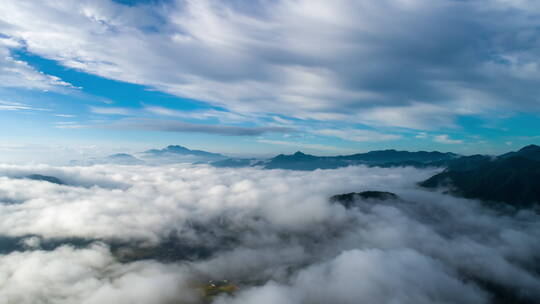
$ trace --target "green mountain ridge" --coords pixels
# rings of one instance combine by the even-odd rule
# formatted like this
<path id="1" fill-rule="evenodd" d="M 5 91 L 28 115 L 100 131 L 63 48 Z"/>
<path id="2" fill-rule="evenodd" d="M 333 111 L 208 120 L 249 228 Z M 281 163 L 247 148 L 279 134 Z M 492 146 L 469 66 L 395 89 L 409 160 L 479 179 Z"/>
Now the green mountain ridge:
<path id="1" fill-rule="evenodd" d="M 516 208 L 528 208 L 540 203 L 540 147 L 531 145 L 514 152 L 510 152 L 488 160 L 478 157 L 470 160 L 460 167 L 456 164 L 451 165 L 444 171 L 431 177 L 425 181 L 418 183 L 421 187 L 434 189 L 441 188 L 446 188 L 448 193 L 458 196 L 486 201 L 503 202 Z"/>

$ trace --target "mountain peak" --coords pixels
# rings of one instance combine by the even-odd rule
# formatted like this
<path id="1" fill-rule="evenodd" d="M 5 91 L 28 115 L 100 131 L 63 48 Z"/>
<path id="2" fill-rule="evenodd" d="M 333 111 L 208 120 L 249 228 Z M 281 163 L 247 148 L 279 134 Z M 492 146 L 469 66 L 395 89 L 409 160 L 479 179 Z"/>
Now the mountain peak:
<path id="1" fill-rule="evenodd" d="M 294 156 L 302 156 L 306 155 L 306 154 L 300 151 L 298 151 L 294 153 Z"/>
<path id="2" fill-rule="evenodd" d="M 166 147 L 166 150 L 179 151 L 186 151 L 191 150 L 183 146 L 179 145 L 170 145 Z"/>
<path id="3" fill-rule="evenodd" d="M 501 159 L 506 158 L 520 156 L 518 157 L 523 157 L 540 161 L 540 146 L 539 146 L 532 144 L 522 148 L 516 152 L 510 152 L 497 157 Z"/>
<path id="4" fill-rule="evenodd" d="M 133 158 L 133 156 L 129 154 L 125 153 L 115 153 L 117 154 L 113 154 L 108 157 L 112 158 Z"/>
<path id="5" fill-rule="evenodd" d="M 162 149 L 153 149 L 143 152 L 148 156 L 156 157 L 187 156 L 193 156 L 206 158 L 210 158 L 213 160 L 221 159 L 225 159 L 226 157 L 218 153 L 214 153 L 201 150 L 193 150 L 183 146 L 179 145 L 170 145 Z"/>
<path id="6" fill-rule="evenodd" d="M 540 146 L 532 144 L 530 145 L 528 145 L 520 149 L 518 152 L 524 152 L 528 153 L 533 152 L 540 152 Z"/>

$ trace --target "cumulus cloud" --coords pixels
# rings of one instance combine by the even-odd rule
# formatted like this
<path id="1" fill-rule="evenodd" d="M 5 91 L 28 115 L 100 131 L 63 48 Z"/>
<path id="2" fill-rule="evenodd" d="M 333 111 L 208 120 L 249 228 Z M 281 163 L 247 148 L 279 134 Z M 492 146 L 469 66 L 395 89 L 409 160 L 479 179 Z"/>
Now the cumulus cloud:
<path id="1" fill-rule="evenodd" d="M 273 283 L 241 293 L 237 298 L 218 301 L 218 303 L 251 303 L 262 297 L 264 303 L 354 303 L 363 302 L 386 303 L 486 303 L 486 296 L 474 286 L 465 283 L 452 276 L 444 266 L 437 261 L 410 250 L 391 250 L 368 249 L 347 251 L 324 263 L 314 265 L 303 270 L 294 278 L 290 286 L 277 285 Z"/>
<path id="2" fill-rule="evenodd" d="M 123 264 L 118 263 L 110 253 L 106 246 L 96 244 L 84 249 L 77 249 L 67 246 L 61 247 L 53 251 L 35 251 L 17 252 L 7 255 L 0 256 L 0 269 L 1 277 L 0 300 L 5 303 L 15 303 L 28 304 L 49 302 L 50 303 L 168 303 L 174 301 L 178 303 L 194 303 L 200 296 L 196 289 L 187 287 L 188 283 L 181 266 L 160 264 L 153 261 Z"/>
<path id="3" fill-rule="evenodd" d="M 254 168 L 222 169 L 202 165 L 57 167 L 45 166 L 4 166 L 0 166 L 0 244 L 4 247 L 0 256 L 0 299 L 20 303 L 35 303 L 43 299 L 65 303 L 204 303 L 202 288 L 208 280 L 228 279 L 239 287 L 239 291 L 231 295 L 221 294 L 212 299 L 213 303 L 311 303 L 316 302 L 357 303 L 361 301 L 383 303 L 491 303 L 503 297 L 531 303 L 539 296 L 540 279 L 538 273 L 540 218 L 533 210 L 505 213 L 487 208 L 480 202 L 458 198 L 417 188 L 415 183 L 436 173 L 437 169 L 348 167 L 332 170 L 301 171 L 263 170 Z M 387 201 L 358 200 L 350 210 L 327 199 L 334 194 L 366 190 L 382 190 L 395 192 L 401 198 Z M 61 177 L 67 185 L 18 178 L 31 173 Z"/>
<path id="4" fill-rule="evenodd" d="M 444 0 L 380 1 L 219 1 L 215 0 L 155 2 L 127 5 L 110 0 L 92 1 L 64 1 L 55 4 L 29 0 L 15 1 L 3 0 L 0 31 L 12 41 L 20 41 L 20 45 L 9 45 L 10 50 L 24 46 L 30 52 L 57 61 L 62 65 L 112 79 L 145 85 L 180 96 L 200 100 L 243 114 L 268 113 L 321 120 L 344 120 L 417 129 L 433 129 L 454 125 L 456 115 L 489 114 L 495 111 L 538 110 L 538 20 L 539 10 L 534 1 L 501 1 L 497 0 L 463 1 Z"/>

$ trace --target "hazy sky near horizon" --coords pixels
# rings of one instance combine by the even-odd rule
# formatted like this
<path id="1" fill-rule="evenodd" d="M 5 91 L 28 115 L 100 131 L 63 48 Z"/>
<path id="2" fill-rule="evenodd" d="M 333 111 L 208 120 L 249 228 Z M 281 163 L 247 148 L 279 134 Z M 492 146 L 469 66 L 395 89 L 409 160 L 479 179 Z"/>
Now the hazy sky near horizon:
<path id="1" fill-rule="evenodd" d="M 133 151 L 173 144 L 237 155 L 286 153 L 298 150 L 318 154 L 337 154 L 385 148 L 452 151 L 460 153 L 499 153 L 533 143 L 540 144 L 540 2 L 533 0 L 439 0 L 336 0 L 270 0 L 188 1 L 66 0 L 60 1 L 0 0 L 0 154 L 3 159 L 16 159 L 25 153 L 49 153 L 54 150 L 57 155 L 81 155 Z"/>

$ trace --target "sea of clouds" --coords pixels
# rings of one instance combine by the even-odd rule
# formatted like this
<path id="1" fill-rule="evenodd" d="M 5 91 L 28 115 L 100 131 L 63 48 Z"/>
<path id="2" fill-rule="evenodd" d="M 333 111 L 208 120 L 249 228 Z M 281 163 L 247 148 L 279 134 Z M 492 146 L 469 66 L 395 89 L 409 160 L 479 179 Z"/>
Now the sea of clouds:
<path id="1" fill-rule="evenodd" d="M 332 170 L 301 171 L 215 168 L 203 165 L 134 166 L 102 165 L 79 167 L 23 166 L 0 165 L 0 303 L 207 303 L 201 288 L 210 280 L 229 280 L 240 288 L 234 295 L 223 294 L 211 300 L 217 304 L 278 303 L 501 303 L 507 298 L 528 303 L 540 297 L 540 216 L 533 210 L 503 212 L 488 208 L 481 202 L 453 197 L 442 193 L 420 189 L 416 183 L 436 173 L 437 169 L 351 167 Z M 348 209 L 328 200 L 332 195 L 367 190 L 391 191 L 401 199 L 381 201 L 358 201 L 356 207 Z M 63 185 L 23 178 L 31 174 L 55 176 L 67 184 Z"/>

